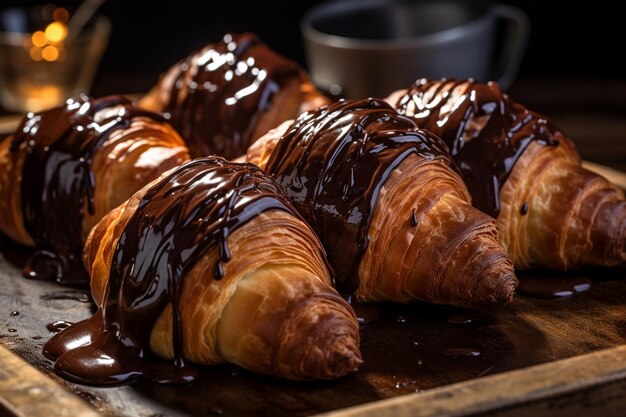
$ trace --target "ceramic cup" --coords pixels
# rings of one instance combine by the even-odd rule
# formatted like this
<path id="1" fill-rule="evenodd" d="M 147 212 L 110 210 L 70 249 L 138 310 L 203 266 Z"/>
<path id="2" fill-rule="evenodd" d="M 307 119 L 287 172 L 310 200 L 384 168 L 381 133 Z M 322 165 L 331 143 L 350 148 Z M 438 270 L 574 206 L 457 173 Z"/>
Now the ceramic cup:
<path id="1" fill-rule="evenodd" d="M 480 81 L 497 80 L 506 89 L 511 85 L 516 76 L 527 41 L 529 29 L 528 17 L 517 8 L 484 1 L 456 0 L 343 0 L 324 3 L 310 10 L 303 18 L 301 25 L 305 46 L 307 61 L 313 80 L 319 87 L 333 95 L 349 98 L 384 97 L 396 89 L 407 87 L 419 77 L 440 78 L 444 77 L 465 78 L 472 77 Z"/>

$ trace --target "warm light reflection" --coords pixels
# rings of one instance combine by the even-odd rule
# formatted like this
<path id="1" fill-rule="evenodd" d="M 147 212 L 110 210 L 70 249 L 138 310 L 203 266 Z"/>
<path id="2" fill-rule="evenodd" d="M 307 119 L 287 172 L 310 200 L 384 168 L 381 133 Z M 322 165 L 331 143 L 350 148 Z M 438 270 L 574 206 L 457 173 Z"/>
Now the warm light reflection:
<path id="1" fill-rule="evenodd" d="M 22 79 L 16 82 L 15 88 L 20 97 L 25 101 L 25 106 L 33 111 L 38 111 L 55 106 L 60 102 L 62 102 L 65 92 L 58 86 L 49 84 L 39 85 L 35 85 L 29 80 L 22 80 Z"/>
<path id="2" fill-rule="evenodd" d="M 55 21 L 49 24 L 46 28 L 45 32 L 45 36 L 49 43 L 58 43 L 63 41 L 67 36 L 67 28 L 63 23 Z"/>
<path id="3" fill-rule="evenodd" d="M 53 13 L 53 19 L 56 21 L 62 22 L 63 23 L 67 23 L 69 19 L 69 13 L 65 8 L 59 7 L 61 8 L 56 8 Z"/>
<path id="4" fill-rule="evenodd" d="M 38 31 L 34 33 L 33 33 L 31 38 L 32 40 L 33 45 L 37 47 L 41 47 L 45 46 L 47 42 L 45 34 L 43 31 Z"/>
<path id="5" fill-rule="evenodd" d="M 50 62 L 55 61 L 59 58 L 59 51 L 57 47 L 50 45 L 49 45 L 42 49 L 42 55 L 45 60 Z"/>
<path id="6" fill-rule="evenodd" d="M 43 58 L 42 53 L 42 49 L 38 47 L 31 47 L 29 51 L 30 57 L 35 61 L 41 61 Z"/>
<path id="7" fill-rule="evenodd" d="M 69 15 L 66 9 L 58 8 L 53 13 L 55 20 L 47 25 L 44 31 L 36 31 L 30 37 L 30 42 L 24 45 L 28 50 L 31 60 L 38 61 L 44 60 L 49 62 L 62 61 L 66 58 L 67 54 L 63 44 L 68 35 L 68 28 L 64 23 L 69 19 Z"/>

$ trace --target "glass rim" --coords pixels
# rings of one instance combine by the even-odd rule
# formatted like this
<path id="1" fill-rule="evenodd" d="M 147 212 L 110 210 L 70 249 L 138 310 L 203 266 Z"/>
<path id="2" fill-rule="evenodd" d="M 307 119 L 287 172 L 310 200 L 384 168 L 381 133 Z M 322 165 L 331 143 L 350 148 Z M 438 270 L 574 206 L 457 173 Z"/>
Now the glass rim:
<path id="1" fill-rule="evenodd" d="M 85 43 L 90 41 L 94 38 L 108 37 L 111 30 L 111 22 L 109 18 L 102 14 L 96 14 L 93 18 L 93 25 L 89 26 L 82 30 L 76 38 L 64 41 L 69 45 L 79 43 Z M 33 33 L 12 32 L 0 31 L 0 44 L 12 46 L 23 46 L 25 41 L 31 37 Z"/>

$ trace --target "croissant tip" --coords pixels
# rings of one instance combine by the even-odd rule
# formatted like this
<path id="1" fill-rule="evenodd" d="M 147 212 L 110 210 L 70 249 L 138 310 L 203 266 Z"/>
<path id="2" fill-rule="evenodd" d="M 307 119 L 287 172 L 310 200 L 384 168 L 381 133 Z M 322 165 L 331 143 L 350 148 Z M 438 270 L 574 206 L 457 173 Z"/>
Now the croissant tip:
<path id="1" fill-rule="evenodd" d="M 598 210 L 591 229 L 590 238 L 593 244 L 590 253 L 587 254 L 583 262 L 589 265 L 610 267 L 615 266 L 626 265 L 626 201 L 611 201 L 600 206 Z"/>
<path id="2" fill-rule="evenodd" d="M 337 344 L 336 349 L 328 354 L 327 361 L 322 379 L 332 379 L 347 375 L 351 373 L 356 372 L 363 363 L 360 351 L 358 347 L 358 341 L 347 335 Z"/>
<path id="3" fill-rule="evenodd" d="M 514 295 L 518 286 L 519 282 L 514 272 L 507 272 L 509 271 L 503 273 L 500 279 L 502 283 L 500 290 L 497 294 L 496 299 L 496 303 L 499 305 L 508 305 L 513 301 Z"/>
<path id="4" fill-rule="evenodd" d="M 490 269 L 483 274 L 482 285 L 480 292 L 484 295 L 482 304 L 497 306 L 502 306 L 510 304 L 513 301 L 515 293 L 519 283 L 512 265 L 508 265 L 504 268 L 497 263 L 491 264 L 495 269 Z"/>

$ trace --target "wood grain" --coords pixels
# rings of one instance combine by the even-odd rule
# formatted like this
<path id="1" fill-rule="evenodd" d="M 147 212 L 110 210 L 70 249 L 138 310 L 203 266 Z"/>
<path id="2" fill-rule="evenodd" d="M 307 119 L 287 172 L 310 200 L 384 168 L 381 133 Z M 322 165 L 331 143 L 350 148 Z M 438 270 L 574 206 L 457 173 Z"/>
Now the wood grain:
<path id="1" fill-rule="evenodd" d="M 8 415 L 18 417 L 64 416 L 101 417 L 89 404 L 70 392 L 0 345 L 0 415 Z"/>
<path id="2" fill-rule="evenodd" d="M 409 416 L 418 417 L 469 416 L 495 411 L 551 398 L 577 393 L 618 381 L 623 381 L 626 377 L 626 346 L 619 347 L 556 362 L 451 385 L 421 393 L 413 394 L 335 412 L 318 415 L 320 417 L 400 417 Z M 520 408 L 516 412 L 524 412 Z"/>

